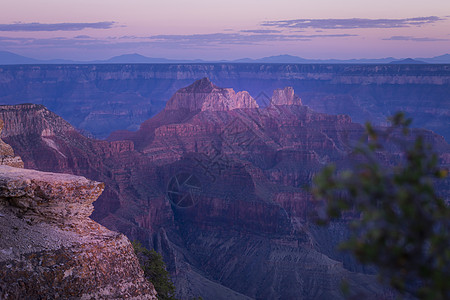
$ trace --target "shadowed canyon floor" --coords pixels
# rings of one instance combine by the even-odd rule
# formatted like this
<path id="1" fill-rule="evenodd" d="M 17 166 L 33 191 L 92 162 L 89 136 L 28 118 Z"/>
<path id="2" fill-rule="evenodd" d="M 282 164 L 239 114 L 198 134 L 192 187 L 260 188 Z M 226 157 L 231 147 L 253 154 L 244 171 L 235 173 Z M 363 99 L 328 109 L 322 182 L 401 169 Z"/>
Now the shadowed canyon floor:
<path id="1" fill-rule="evenodd" d="M 82 135 L 68 123 L 41 105 L 0 106 L 0 118 L 6 123 L 1 137 L 11 145 L 22 158 L 26 167 L 46 171 L 55 171 L 80 175 L 105 183 L 105 190 L 95 203 L 94 219 L 108 228 L 124 233 L 131 239 L 138 239 L 162 253 L 175 282 L 179 295 L 184 298 L 201 296 L 205 299 L 341 299 L 340 285 L 343 278 L 349 282 L 354 293 L 365 294 L 367 299 L 391 298 L 390 292 L 377 284 L 373 269 L 359 265 L 349 255 L 335 251 L 334 246 L 346 235 L 345 220 L 333 223 L 326 229 L 316 227 L 310 217 L 316 206 L 304 188 L 319 169 L 332 160 L 344 166 L 352 145 L 363 135 L 363 127 L 344 115 L 330 115 L 315 112 L 303 104 L 304 100 L 297 96 L 292 88 L 276 89 L 264 108 L 248 93 L 218 87 L 205 78 L 176 92 L 167 102 L 165 109 L 143 123 L 137 132 L 119 131 L 112 134 L 107 141 L 89 139 Z M 438 149 L 442 163 L 450 164 L 450 147 L 441 136 L 428 131 L 420 131 Z M 385 156 L 388 162 L 396 155 L 392 153 Z"/>

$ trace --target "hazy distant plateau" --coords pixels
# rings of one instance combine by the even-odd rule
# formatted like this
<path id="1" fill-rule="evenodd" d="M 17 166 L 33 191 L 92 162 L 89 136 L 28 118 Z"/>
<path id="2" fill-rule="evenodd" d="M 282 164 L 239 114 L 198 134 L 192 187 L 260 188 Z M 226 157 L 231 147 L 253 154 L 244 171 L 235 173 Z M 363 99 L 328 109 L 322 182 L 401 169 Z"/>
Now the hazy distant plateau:
<path id="1" fill-rule="evenodd" d="M 137 130 L 142 122 L 159 112 L 174 92 L 200 78 L 207 77 L 216 84 L 223 87 L 233 87 L 236 91 L 247 90 L 261 106 L 267 105 L 268 99 L 274 89 L 292 86 L 305 104 L 314 110 L 332 114 L 349 114 L 355 122 L 373 121 L 378 124 L 383 124 L 388 116 L 399 110 L 406 111 L 414 120 L 414 126 L 430 129 L 444 136 L 448 142 L 450 134 L 450 65 L 385 65 L 267 64 L 110 64 L 88 65 L 20 65 L 0 67 L 0 104 L 41 103 L 68 121 L 77 128 L 98 138 L 105 138 L 113 131 L 122 129 Z"/>

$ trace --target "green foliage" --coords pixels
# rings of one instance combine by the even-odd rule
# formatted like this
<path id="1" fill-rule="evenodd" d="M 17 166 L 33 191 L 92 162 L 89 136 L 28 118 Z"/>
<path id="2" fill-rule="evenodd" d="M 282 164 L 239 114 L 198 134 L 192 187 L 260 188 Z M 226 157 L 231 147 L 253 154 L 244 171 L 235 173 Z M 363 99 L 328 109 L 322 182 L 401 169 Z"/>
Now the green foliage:
<path id="1" fill-rule="evenodd" d="M 139 260 L 141 266 L 144 272 L 145 277 L 153 284 L 157 293 L 158 299 L 163 300 L 176 300 L 175 295 L 175 288 L 166 269 L 161 255 L 154 250 L 149 250 L 143 246 L 139 241 L 133 241 L 132 244 L 135 252 Z"/>
<path id="2" fill-rule="evenodd" d="M 421 299 L 450 299 L 450 207 L 435 193 L 434 184 L 448 176 L 448 172 L 438 166 L 438 157 L 420 135 L 414 139 L 410 134 L 408 127 L 411 121 L 404 118 L 403 114 L 398 114 L 391 118 L 392 126 L 385 131 L 378 131 L 369 124 L 366 125 L 368 141 L 354 148 L 356 163 L 352 168 L 338 172 L 336 166 L 330 164 L 315 177 L 312 191 L 316 199 L 325 201 L 326 210 L 321 218 L 325 223 L 349 213 L 355 216 L 350 224 L 351 234 L 350 238 L 342 244 L 341 248 L 351 251 L 361 263 L 377 265 L 382 280 L 386 280 L 397 291 L 415 296 Z M 387 148 L 397 150 L 399 158 L 397 163 L 382 161 Z"/>

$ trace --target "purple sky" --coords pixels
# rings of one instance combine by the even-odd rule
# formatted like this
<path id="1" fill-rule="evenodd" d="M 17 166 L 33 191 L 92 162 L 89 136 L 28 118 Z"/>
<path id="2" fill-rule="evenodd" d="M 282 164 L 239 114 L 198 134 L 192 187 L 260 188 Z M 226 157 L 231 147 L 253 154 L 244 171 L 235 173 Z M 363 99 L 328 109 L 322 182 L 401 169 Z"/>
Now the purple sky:
<path id="1" fill-rule="evenodd" d="M 63 0 L 14 0 L 0 5 L 0 49 L 40 59 L 58 58 L 84 60 L 102 59 L 128 53 L 137 53 L 147 56 L 180 59 L 233 59 L 246 57 L 255 58 L 274 55 L 287 54 L 310 58 L 376 58 L 392 56 L 399 58 L 410 57 L 431 57 L 450 52 L 450 0 L 444 0 L 379 0 L 375 1 L 357 0 L 232 0 L 225 1 L 203 0 Z"/>

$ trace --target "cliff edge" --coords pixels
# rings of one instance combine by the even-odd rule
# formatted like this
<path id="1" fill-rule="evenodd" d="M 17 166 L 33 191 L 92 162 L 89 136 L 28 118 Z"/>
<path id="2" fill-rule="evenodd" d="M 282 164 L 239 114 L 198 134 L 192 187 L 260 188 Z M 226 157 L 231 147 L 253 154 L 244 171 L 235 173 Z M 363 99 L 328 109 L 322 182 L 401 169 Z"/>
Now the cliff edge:
<path id="1" fill-rule="evenodd" d="M 133 299 L 156 299 L 156 290 L 144 277 L 130 242 L 124 235 L 108 230 L 89 218 L 93 210 L 93 203 L 103 191 L 105 184 L 74 175 L 43 172 L 15 167 L 24 167 L 20 157 L 15 157 L 11 147 L 0 140 L 0 226 L 0 299 Z"/>
<path id="2" fill-rule="evenodd" d="M 24 164 L 20 156 L 15 156 L 14 151 L 11 146 L 0 139 L 0 165 L 6 165 L 18 168 L 23 168 Z M 4 126 L 4 122 L 0 119 L 0 134 Z"/>

